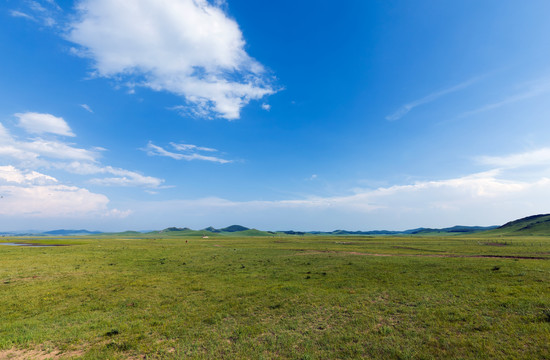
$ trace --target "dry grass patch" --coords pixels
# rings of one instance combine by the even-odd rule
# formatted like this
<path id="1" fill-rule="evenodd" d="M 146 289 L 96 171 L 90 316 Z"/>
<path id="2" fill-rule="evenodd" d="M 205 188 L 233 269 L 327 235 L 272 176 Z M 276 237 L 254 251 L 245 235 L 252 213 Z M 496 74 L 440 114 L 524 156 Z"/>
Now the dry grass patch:
<path id="1" fill-rule="evenodd" d="M 82 357 L 86 353 L 82 350 L 76 351 L 69 351 L 63 352 L 59 350 L 47 350 L 25 349 L 10 349 L 6 350 L 0 350 L 0 360 L 44 360 L 67 359 L 77 359 Z"/>

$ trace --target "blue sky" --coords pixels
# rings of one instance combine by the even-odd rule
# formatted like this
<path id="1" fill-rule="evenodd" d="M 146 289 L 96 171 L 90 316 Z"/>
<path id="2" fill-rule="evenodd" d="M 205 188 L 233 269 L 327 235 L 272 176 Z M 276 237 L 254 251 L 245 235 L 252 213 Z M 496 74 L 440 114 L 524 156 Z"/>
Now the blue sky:
<path id="1" fill-rule="evenodd" d="M 545 1 L 349 1 L 337 4 L 327 1 L 92 0 L 3 0 L 0 6 L 0 230 L 78 228 L 110 231 L 160 229 L 170 226 L 221 227 L 235 223 L 267 230 L 365 230 L 500 224 L 522 216 L 550 212 L 550 45 L 549 3 Z"/>

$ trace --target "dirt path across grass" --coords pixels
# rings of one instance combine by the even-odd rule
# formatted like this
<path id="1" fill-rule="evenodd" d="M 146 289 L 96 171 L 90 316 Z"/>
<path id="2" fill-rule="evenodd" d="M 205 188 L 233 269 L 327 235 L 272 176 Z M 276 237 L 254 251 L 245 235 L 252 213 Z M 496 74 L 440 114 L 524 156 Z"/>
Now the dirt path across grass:
<path id="1" fill-rule="evenodd" d="M 324 254 L 329 253 L 334 254 L 353 255 L 366 256 L 389 257 L 425 257 L 448 258 L 480 258 L 515 259 L 538 260 L 550 260 L 549 257 L 526 256 L 512 255 L 468 255 L 446 254 L 393 254 L 371 253 L 355 252 L 333 251 L 323 251 L 311 250 L 309 251 L 304 251 L 296 255 Z"/>

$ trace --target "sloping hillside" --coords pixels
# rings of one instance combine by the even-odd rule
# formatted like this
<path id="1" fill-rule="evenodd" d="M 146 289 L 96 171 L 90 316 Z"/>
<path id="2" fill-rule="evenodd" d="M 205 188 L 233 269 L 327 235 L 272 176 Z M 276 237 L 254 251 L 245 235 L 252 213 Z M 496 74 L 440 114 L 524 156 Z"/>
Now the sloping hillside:
<path id="1" fill-rule="evenodd" d="M 497 235 L 550 235 L 550 214 L 540 214 L 523 218 L 509 222 L 501 226 L 496 229 L 485 232 L 484 234 Z"/>

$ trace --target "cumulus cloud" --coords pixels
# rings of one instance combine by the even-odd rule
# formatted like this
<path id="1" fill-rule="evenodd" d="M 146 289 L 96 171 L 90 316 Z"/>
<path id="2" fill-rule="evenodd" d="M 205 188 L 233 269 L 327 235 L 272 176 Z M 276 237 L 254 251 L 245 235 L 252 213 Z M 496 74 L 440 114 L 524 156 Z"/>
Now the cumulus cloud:
<path id="1" fill-rule="evenodd" d="M 0 181 L 8 183 L 25 184 L 37 184 L 42 185 L 50 183 L 57 183 L 56 179 L 50 176 L 39 173 L 35 171 L 28 171 L 24 172 L 17 169 L 13 166 L 9 165 L 7 166 L 0 166 Z"/>
<path id="2" fill-rule="evenodd" d="M 223 10 L 223 4 L 199 0 L 82 0 L 77 3 L 78 15 L 71 25 L 66 39 L 80 46 L 73 51 L 84 57 L 92 59 L 96 76 L 124 80 L 127 85 L 147 87 L 159 91 L 166 91 L 182 96 L 186 105 L 175 109 L 190 109 L 189 113 L 201 116 L 219 116 L 230 120 L 239 118 L 241 108 L 250 102 L 275 92 L 263 66 L 247 54 L 242 33 L 236 21 L 228 17 Z"/>
<path id="3" fill-rule="evenodd" d="M 168 157 L 177 160 L 185 160 L 189 161 L 194 160 L 200 160 L 224 164 L 234 162 L 231 160 L 227 160 L 219 157 L 201 154 L 200 152 L 217 152 L 217 150 L 212 148 L 202 147 L 190 144 L 181 144 L 171 143 L 172 148 L 180 152 L 175 152 L 169 151 L 159 146 L 155 145 L 150 141 L 143 150 L 150 156 L 159 156 Z"/>
<path id="4" fill-rule="evenodd" d="M 35 134 L 50 133 L 60 135 L 73 137 L 75 136 L 68 125 L 63 118 L 54 116 L 50 114 L 37 113 L 33 112 L 28 112 L 24 113 L 16 113 L 15 115 L 19 120 L 19 126 L 23 127 L 27 132 Z"/>
<path id="5" fill-rule="evenodd" d="M 53 177 L 33 171 L 19 169 L 11 166 L 0 166 L 0 215 L 15 216 L 19 215 L 37 217 L 77 217 L 91 213 L 103 213 L 107 211 L 108 198 L 103 195 L 93 193 L 86 189 L 73 186 L 62 185 Z"/>

